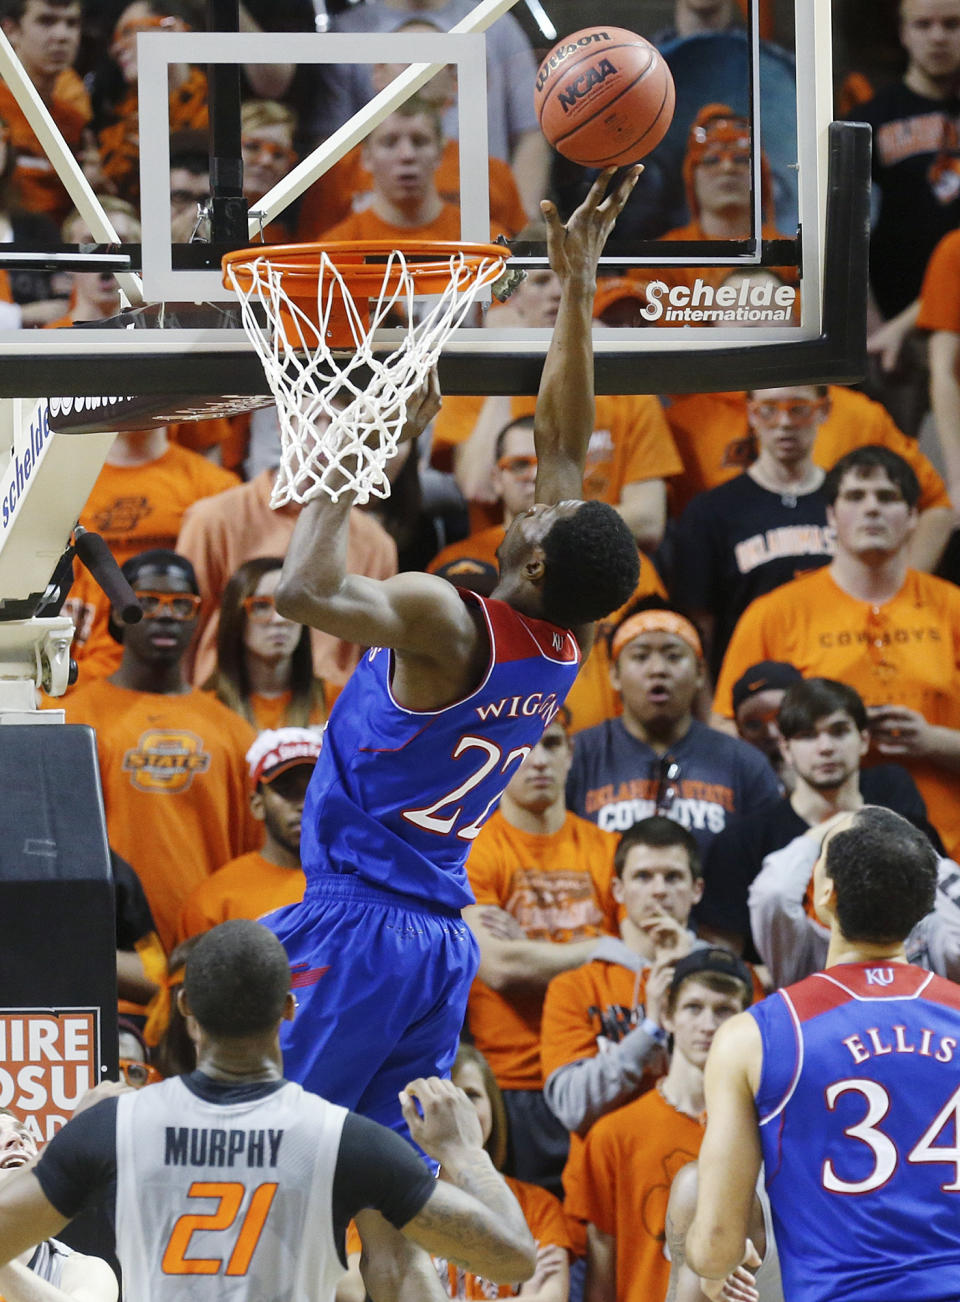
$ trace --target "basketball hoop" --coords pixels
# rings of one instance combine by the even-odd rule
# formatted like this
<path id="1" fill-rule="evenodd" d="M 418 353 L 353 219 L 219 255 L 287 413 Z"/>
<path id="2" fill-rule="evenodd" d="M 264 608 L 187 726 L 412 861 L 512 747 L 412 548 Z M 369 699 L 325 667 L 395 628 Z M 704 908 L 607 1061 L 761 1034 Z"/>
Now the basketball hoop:
<path id="1" fill-rule="evenodd" d="M 398 250 L 388 240 L 304 245 L 263 246 L 234 251 L 223 257 L 223 282 L 239 296 L 243 326 L 259 355 L 279 413 L 282 456 L 270 502 L 275 509 L 289 502 L 305 503 L 325 491 L 335 502 L 343 491 L 354 491 L 358 505 L 390 493 L 386 466 L 396 451 L 409 397 L 424 383 L 448 336 L 463 322 L 481 289 L 501 279 L 509 249 L 496 245 L 411 241 Z M 374 352 L 374 335 L 379 327 L 400 324 L 405 333 L 401 345 L 384 358 Z M 432 295 L 416 320 L 413 300 Z"/>

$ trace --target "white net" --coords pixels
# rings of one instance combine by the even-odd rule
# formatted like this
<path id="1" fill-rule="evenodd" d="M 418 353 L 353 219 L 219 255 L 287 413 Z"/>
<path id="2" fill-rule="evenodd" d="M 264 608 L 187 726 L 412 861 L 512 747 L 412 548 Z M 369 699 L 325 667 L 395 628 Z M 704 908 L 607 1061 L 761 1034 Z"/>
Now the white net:
<path id="1" fill-rule="evenodd" d="M 468 258 L 462 250 L 449 255 L 449 281 L 441 294 L 417 298 L 416 273 L 400 250 L 386 254 L 382 282 L 370 291 L 369 325 L 358 308 L 349 285 L 326 252 L 319 253 L 315 316 L 306 311 L 285 289 L 283 267 L 252 253 L 238 266 L 225 262 L 225 276 L 239 298 L 243 325 L 258 353 L 277 404 L 281 436 L 281 461 L 270 502 L 276 508 L 290 502 L 304 503 L 324 492 L 336 501 L 343 492 L 355 493 L 357 505 L 390 495 L 386 466 L 395 453 L 404 424 L 407 399 L 422 386 L 450 334 L 464 321 L 481 289 L 501 278 L 505 260 L 497 256 Z M 375 356 L 373 338 L 378 327 L 395 322 L 398 307 L 405 317 L 403 342 L 387 356 Z M 342 311 L 345 307 L 351 343 L 333 349 L 328 342 L 329 325 Z"/>

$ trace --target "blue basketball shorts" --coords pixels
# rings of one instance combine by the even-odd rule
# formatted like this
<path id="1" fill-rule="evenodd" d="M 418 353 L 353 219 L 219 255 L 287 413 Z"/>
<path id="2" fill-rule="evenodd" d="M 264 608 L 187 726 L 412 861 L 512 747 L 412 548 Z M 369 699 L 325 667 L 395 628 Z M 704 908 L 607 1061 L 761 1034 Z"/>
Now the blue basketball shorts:
<path id="1" fill-rule="evenodd" d="M 294 1020 L 280 1024 L 285 1076 L 334 1103 L 341 1104 L 410 1138 L 397 1094 L 413 1079 L 425 1076 L 448 1077 L 455 1057 L 469 990 L 480 960 L 476 940 L 457 912 L 435 910 L 404 897 L 358 883 L 354 877 L 329 876 L 318 891 L 312 882 L 305 900 L 260 919 L 282 942 L 290 959 L 293 992 L 299 1003 Z"/>

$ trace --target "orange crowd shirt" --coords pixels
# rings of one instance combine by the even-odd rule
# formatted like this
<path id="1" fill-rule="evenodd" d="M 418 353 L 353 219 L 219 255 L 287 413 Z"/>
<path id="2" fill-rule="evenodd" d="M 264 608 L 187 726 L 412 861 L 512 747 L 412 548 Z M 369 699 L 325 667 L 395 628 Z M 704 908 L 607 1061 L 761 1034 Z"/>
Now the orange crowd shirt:
<path id="1" fill-rule="evenodd" d="M 600 1232 L 616 1239 L 616 1302 L 663 1302 L 669 1283 L 670 1263 L 666 1255 L 666 1209 L 673 1178 L 684 1165 L 697 1158 L 703 1135 L 702 1122 L 676 1110 L 654 1089 L 600 1120 L 591 1129 L 582 1148 L 581 1159 L 568 1165 L 565 1175 L 566 1211 L 573 1217 L 593 1224 Z"/>
<path id="2" fill-rule="evenodd" d="M 901 589 L 891 600 L 877 607 L 849 596 L 835 583 L 829 566 L 789 582 L 751 603 L 736 626 L 718 677 L 714 705 L 716 713 L 732 718 L 732 686 L 750 666 L 764 660 L 787 661 L 805 676 L 823 676 L 847 683 L 858 691 L 867 706 L 899 704 L 917 711 L 932 725 L 960 729 L 960 694 L 957 687 L 960 664 L 960 589 L 947 582 L 911 569 Z M 951 858 L 960 854 L 960 808 L 956 775 L 928 761 L 897 756 L 897 761 L 910 771 L 925 800 L 930 820 L 937 829 Z"/>
<path id="3" fill-rule="evenodd" d="M 352 213 L 336 225 L 322 233 L 322 242 L 381 240 L 389 241 L 396 247 L 401 247 L 409 240 L 439 240 L 460 243 L 462 239 L 460 209 L 451 204 L 444 202 L 438 216 L 431 221 L 418 226 L 399 226 L 386 222 L 369 209 Z M 499 235 L 507 235 L 507 231 L 491 220 L 490 238 L 494 239 Z"/>
<path id="4" fill-rule="evenodd" d="M 177 942 L 202 933 L 225 921 L 236 918 L 255 920 L 277 909 L 302 901 L 305 885 L 305 875 L 301 868 L 292 869 L 271 863 L 258 851 L 253 851 L 228 862 L 200 882 L 183 903 L 177 924 Z"/>
<path id="5" fill-rule="evenodd" d="M 8 126 L 9 144 L 16 156 L 13 180 L 19 206 L 29 212 L 46 214 L 59 225 L 71 211 L 73 204 L 47 155 L 6 83 L 0 80 L 0 117 Z M 66 143 L 74 154 L 78 153 L 84 128 L 93 116 L 91 102 L 81 77 L 71 68 L 66 68 L 57 76 L 51 100 L 46 106 Z"/>
<path id="6" fill-rule="evenodd" d="M 573 1249 L 562 1205 L 554 1195 L 541 1187 L 504 1175 L 504 1181 L 516 1198 L 527 1225 L 539 1248 L 558 1246 L 570 1253 Z M 480 1302 L 484 1299 L 498 1299 L 522 1296 L 520 1284 L 495 1284 L 440 1258 L 431 1257 L 442 1282 L 446 1286 L 449 1298 Z M 346 1252 L 348 1258 L 360 1255 L 362 1244 L 355 1222 L 350 1222 L 346 1237 Z"/>
<path id="7" fill-rule="evenodd" d="M 171 444 L 161 456 L 146 464 L 135 466 L 104 465 L 79 518 L 84 527 L 102 535 L 119 565 L 142 551 L 157 548 L 174 549 L 184 513 L 192 503 L 238 485 L 238 478 L 195 453 Z M 109 675 L 120 665 L 121 649 L 108 632 L 109 601 L 81 562 L 74 561 L 74 581 L 65 607 L 75 623 L 75 637 L 71 653 L 81 668 L 81 680 Z"/>
<path id="8" fill-rule="evenodd" d="M 104 680 L 94 680 L 62 700 L 68 724 L 87 724 L 95 729 L 109 840 L 113 849 L 132 864 L 144 888 L 161 940 L 168 952 L 176 941 L 179 912 L 189 893 L 220 866 L 262 844 L 263 828 L 249 810 L 249 783 L 245 755 L 257 734 L 245 721 L 210 696 L 199 691 L 170 695 L 127 690 Z"/>
<path id="9" fill-rule="evenodd" d="M 960 332 L 960 231 L 952 231 L 940 240 L 933 252 L 927 266 L 921 290 L 919 314 L 916 325 L 919 330 Z"/>
<path id="10" fill-rule="evenodd" d="M 637 971 L 608 959 L 595 959 L 580 966 L 558 974 L 549 984 L 544 1002 L 541 1029 L 541 1065 L 545 1082 L 558 1069 L 578 1060 L 596 1057 L 606 1045 L 619 1043 L 627 1033 L 643 1022 L 646 981 L 650 964 L 639 959 Z"/>
<path id="11" fill-rule="evenodd" d="M 363 146 L 359 145 L 331 167 L 303 196 L 298 216 L 297 239 L 306 243 L 317 239 L 317 233 L 327 230 L 348 217 L 351 211 L 364 209 L 370 205 L 373 179 L 363 160 Z M 504 159 L 489 157 L 489 206 L 491 221 L 511 235 L 517 235 L 528 221 L 512 171 Z M 458 141 L 446 140 L 434 180 L 437 193 L 447 203 L 458 207 L 460 199 L 460 159 Z"/>
<path id="12" fill-rule="evenodd" d="M 636 482 L 682 474 L 683 466 L 660 402 L 656 397 L 645 395 L 597 395 L 595 402 L 596 415 L 594 429 L 588 444 L 583 480 L 583 497 L 588 500 L 599 500 L 614 505 L 620 501 L 624 486 Z M 434 426 L 434 447 L 440 451 L 439 463 L 443 458 L 443 451 L 465 441 L 473 431 L 484 402 L 482 397 L 455 396 L 446 398 Z M 515 396 L 510 399 L 511 418 L 516 419 L 535 414 L 536 398 L 532 396 Z"/>
<path id="13" fill-rule="evenodd" d="M 528 939 L 568 942 L 617 932 L 617 910 L 610 890 L 617 837 L 568 812 L 561 831 L 551 836 L 527 834 L 512 826 L 498 809 L 481 830 L 467 860 L 467 873 L 478 905 L 494 905 L 513 915 Z M 540 1027 L 543 993 L 537 992 L 505 998 L 477 978 L 471 989 L 467 1018 L 476 1046 L 487 1058 L 499 1085 L 506 1089 L 541 1089 L 543 1082 L 540 1065 Z"/>
<path id="14" fill-rule="evenodd" d="M 665 412 L 683 463 L 683 472 L 669 483 L 670 511 L 678 516 L 694 495 L 722 484 L 744 471 L 756 457 L 755 442 L 748 428 L 745 392 L 688 395 L 675 400 Z M 913 467 L 921 486 L 920 510 L 951 506 L 943 480 L 931 463 L 919 450 L 916 441 L 905 436 L 894 423 L 885 407 L 862 394 L 842 386 L 829 386 L 830 410 L 818 432 L 813 449 L 813 460 L 827 471 L 846 453 L 865 444 L 880 444 L 899 454 Z"/>
<path id="15" fill-rule="evenodd" d="M 128 88 L 124 97 L 112 112 L 110 122 L 101 129 L 98 137 L 103 173 L 124 198 L 135 204 L 139 203 L 139 132 L 138 89 L 135 85 Z M 206 129 L 209 122 L 206 75 L 199 68 L 191 67 L 185 80 L 170 92 L 168 102 L 170 133 Z"/>
<path id="16" fill-rule="evenodd" d="M 276 511 L 268 505 L 275 472 L 266 469 L 249 482 L 194 505 L 185 512 L 176 549 L 193 562 L 204 603 L 201 609 L 193 674 L 193 682 L 203 685 L 213 671 L 216 663 L 217 611 L 227 580 L 242 563 L 257 556 L 285 556 L 301 508 L 290 503 Z M 349 514 L 346 560 L 347 572 L 378 579 L 390 578 L 397 570 L 397 550 L 393 539 L 372 516 L 354 507 Z M 344 683 L 359 659 L 362 649 L 315 628 L 311 633 L 315 676 L 336 685 Z"/>

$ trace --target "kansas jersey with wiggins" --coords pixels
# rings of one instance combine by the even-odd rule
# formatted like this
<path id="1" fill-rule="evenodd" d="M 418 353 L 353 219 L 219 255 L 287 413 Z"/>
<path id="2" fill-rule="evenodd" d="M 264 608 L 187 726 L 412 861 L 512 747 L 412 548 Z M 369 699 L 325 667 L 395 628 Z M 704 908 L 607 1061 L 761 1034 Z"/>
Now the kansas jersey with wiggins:
<path id="1" fill-rule="evenodd" d="M 505 602 L 460 590 L 461 599 L 479 605 L 489 638 L 489 659 L 481 683 L 471 694 L 437 711 L 413 711 L 398 704 L 391 690 L 394 656 L 390 649 L 373 648 L 363 657 L 334 706 L 306 798 L 302 824 L 301 857 L 307 880 L 305 900 L 322 891 L 329 874 L 351 874 L 365 884 L 455 911 L 474 902 L 464 867 L 468 852 L 483 823 L 495 809 L 508 782 L 557 713 L 575 679 L 581 660 L 579 645 L 570 630 L 521 614 Z"/>

